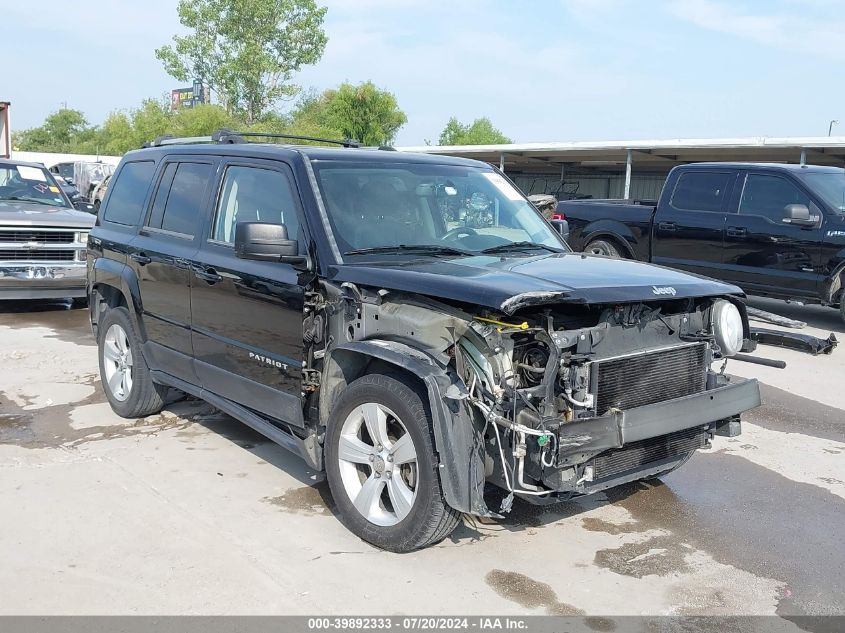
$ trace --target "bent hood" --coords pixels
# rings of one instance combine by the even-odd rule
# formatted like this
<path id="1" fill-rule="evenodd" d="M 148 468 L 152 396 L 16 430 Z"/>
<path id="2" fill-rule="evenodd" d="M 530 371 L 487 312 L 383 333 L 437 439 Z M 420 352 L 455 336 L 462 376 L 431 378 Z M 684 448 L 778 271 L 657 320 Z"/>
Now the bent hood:
<path id="1" fill-rule="evenodd" d="M 558 303 L 615 303 L 733 294 L 743 295 L 738 287 L 701 276 L 640 262 L 572 253 L 562 253 L 536 257 L 502 258 L 498 256 L 480 256 L 445 260 L 441 259 L 417 260 L 407 263 L 347 264 L 331 268 L 329 275 L 331 280 L 419 294 L 477 305 L 512 314 L 525 307 Z"/>
<path id="2" fill-rule="evenodd" d="M 0 201 L 0 226 L 51 227 L 73 228 L 83 230 L 92 228 L 96 219 L 94 215 L 74 209 L 65 207 L 57 207 L 19 201 Z"/>

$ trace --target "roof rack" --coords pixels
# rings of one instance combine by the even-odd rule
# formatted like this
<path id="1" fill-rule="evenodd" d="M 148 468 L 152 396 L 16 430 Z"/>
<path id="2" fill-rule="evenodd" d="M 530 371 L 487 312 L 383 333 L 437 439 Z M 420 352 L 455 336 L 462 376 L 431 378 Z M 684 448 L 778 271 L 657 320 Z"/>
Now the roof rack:
<path id="1" fill-rule="evenodd" d="M 151 141 L 144 144 L 144 148 L 186 144 L 207 143 L 232 144 L 249 143 L 249 138 L 267 138 L 293 140 L 316 142 L 341 146 L 347 148 L 357 148 L 361 146 L 359 142 L 351 139 L 339 140 L 307 136 L 258 132 L 235 132 L 225 129 L 221 129 L 209 136 L 189 137 L 175 137 L 171 135 L 160 136 Z"/>

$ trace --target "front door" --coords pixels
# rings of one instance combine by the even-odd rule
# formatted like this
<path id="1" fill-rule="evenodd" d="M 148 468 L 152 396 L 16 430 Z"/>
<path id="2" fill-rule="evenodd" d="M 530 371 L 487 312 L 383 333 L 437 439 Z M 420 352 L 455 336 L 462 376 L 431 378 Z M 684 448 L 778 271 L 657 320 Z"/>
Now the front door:
<path id="1" fill-rule="evenodd" d="M 814 226 L 801 226 L 785 223 L 786 206 L 792 204 L 805 205 L 821 219 L 821 213 L 801 187 L 785 176 L 750 171 L 744 178 L 736 213 L 729 213 L 726 224 L 724 278 L 740 286 L 749 293 L 758 292 L 789 297 L 812 297 L 816 295 L 823 275 L 820 263 L 822 238 L 821 222 Z"/>
<path id="2" fill-rule="evenodd" d="M 723 235 L 726 216 L 726 207 L 736 174 L 728 171 L 722 172 L 707 170 L 689 170 L 681 174 L 668 200 L 659 204 L 653 223 L 652 242 L 652 262 L 663 265 L 709 276 L 719 278 L 722 261 Z"/>
<path id="3" fill-rule="evenodd" d="M 128 263 L 135 271 L 140 287 L 142 325 L 146 331 L 145 356 L 152 367 L 193 383 L 197 382 L 192 366 L 190 278 L 191 264 L 198 249 L 200 220 L 206 207 L 209 186 L 214 170 L 213 163 L 187 159 L 165 163 L 160 173 L 151 208 L 138 235 L 130 242 Z"/>
<path id="4" fill-rule="evenodd" d="M 203 388 L 271 417 L 296 425 L 303 425 L 301 398 L 301 369 L 304 356 L 303 329 L 304 288 L 298 270 L 286 263 L 243 260 L 235 256 L 233 246 L 236 225 L 240 222 L 285 223 L 291 239 L 301 240 L 301 212 L 292 173 L 285 164 L 273 161 L 231 160 L 223 165 L 213 220 L 192 271 L 193 343 L 196 359 L 195 366 Z"/>

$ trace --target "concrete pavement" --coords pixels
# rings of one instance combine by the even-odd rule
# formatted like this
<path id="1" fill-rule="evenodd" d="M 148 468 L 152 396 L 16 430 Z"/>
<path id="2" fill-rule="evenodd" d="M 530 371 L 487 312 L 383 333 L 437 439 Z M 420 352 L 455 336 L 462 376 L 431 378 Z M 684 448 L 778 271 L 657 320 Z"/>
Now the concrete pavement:
<path id="1" fill-rule="evenodd" d="M 762 378 L 765 406 L 747 415 L 741 438 L 716 438 L 715 445 L 657 484 L 638 484 L 545 509 L 518 503 L 504 522 L 468 522 L 443 544 L 408 555 L 388 554 L 359 541 L 336 520 L 325 484 L 298 459 L 200 401 L 173 402 L 162 414 L 138 421 L 121 420 L 111 412 L 98 385 L 96 351 L 84 311 L 38 303 L 0 314 L 0 558 L 0 614 L 699 614 L 845 614 L 845 387 L 845 348 L 820 358 L 762 347 L 758 354 L 788 360 L 789 368 L 780 371 L 731 361 L 728 372 Z M 790 307 L 789 315 L 810 321 L 818 333 L 834 331 L 845 341 L 845 329 L 832 309 Z"/>

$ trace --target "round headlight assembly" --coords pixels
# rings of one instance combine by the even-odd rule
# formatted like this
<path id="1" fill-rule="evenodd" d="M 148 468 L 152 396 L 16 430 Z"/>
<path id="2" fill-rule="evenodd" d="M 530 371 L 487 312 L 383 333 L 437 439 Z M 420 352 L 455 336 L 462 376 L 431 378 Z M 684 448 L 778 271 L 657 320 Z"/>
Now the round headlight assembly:
<path id="1" fill-rule="evenodd" d="M 737 307 L 728 300 L 717 300 L 713 305 L 711 312 L 711 326 L 717 343 L 725 356 L 733 356 L 741 350 L 744 338 L 743 323 L 742 317 Z"/>

